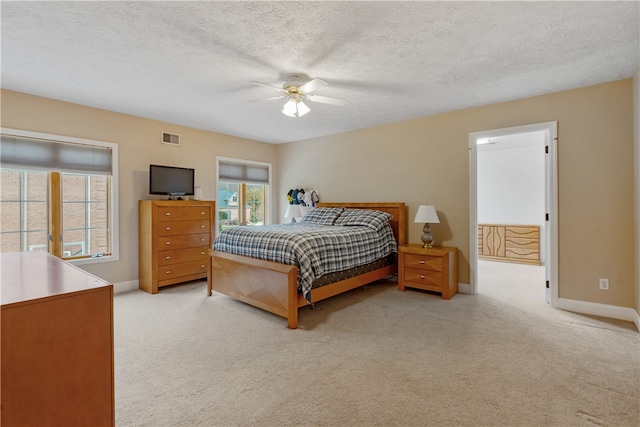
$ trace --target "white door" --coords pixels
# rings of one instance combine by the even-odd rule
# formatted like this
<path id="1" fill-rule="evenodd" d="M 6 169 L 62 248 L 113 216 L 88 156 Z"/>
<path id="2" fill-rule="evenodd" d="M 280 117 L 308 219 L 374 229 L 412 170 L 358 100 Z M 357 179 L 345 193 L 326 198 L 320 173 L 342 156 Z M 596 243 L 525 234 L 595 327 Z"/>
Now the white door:
<path id="1" fill-rule="evenodd" d="M 557 121 L 477 132 L 469 134 L 470 170 L 470 265 L 470 291 L 473 295 L 478 292 L 477 277 L 478 255 L 477 245 L 478 239 L 478 167 L 478 144 L 493 138 L 504 138 L 510 135 L 538 132 L 544 134 L 544 147 L 539 148 L 545 150 L 545 181 L 544 238 L 542 251 L 545 255 L 545 269 L 546 283 L 539 284 L 546 287 L 546 301 L 553 306 L 557 305 L 558 294 L 557 287 L 557 164 L 556 160 L 557 142 Z"/>

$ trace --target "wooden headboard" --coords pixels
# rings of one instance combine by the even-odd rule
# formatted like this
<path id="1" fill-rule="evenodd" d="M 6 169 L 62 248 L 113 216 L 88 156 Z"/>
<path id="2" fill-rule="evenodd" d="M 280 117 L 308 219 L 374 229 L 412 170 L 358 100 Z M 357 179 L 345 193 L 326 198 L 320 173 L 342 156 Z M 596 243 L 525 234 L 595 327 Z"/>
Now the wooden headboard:
<path id="1" fill-rule="evenodd" d="M 360 202 L 352 203 L 330 203 L 322 202 L 315 205 L 318 207 L 338 207 L 376 210 L 386 212 L 392 215 L 392 217 L 389 222 L 393 230 L 393 232 L 399 245 L 403 245 L 407 243 L 407 222 L 406 207 L 404 203 L 396 203 L 392 202 L 388 203 L 364 203 Z"/>

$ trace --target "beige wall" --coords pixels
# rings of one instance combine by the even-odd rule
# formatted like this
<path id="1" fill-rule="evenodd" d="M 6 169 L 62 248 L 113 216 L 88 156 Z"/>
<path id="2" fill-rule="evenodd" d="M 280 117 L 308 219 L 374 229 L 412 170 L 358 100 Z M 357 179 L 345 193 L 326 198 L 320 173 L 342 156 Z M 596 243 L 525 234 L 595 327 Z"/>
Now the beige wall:
<path id="1" fill-rule="evenodd" d="M 635 247 L 635 300 L 635 304 L 636 312 L 640 313 L 640 67 L 634 76 L 633 91 L 634 106 L 633 110 L 634 132 L 634 158 L 635 165 L 634 169 L 635 173 L 635 209 L 634 213 L 635 223 L 635 236 L 636 240 Z"/>
<path id="2" fill-rule="evenodd" d="M 138 280 L 137 200 L 148 198 L 148 168 L 150 163 L 196 168 L 196 185 L 203 186 L 203 199 L 212 200 L 216 197 L 215 181 L 216 177 L 215 156 L 221 156 L 272 163 L 276 167 L 276 146 L 269 144 L 179 126 L 112 112 L 14 92 L 2 90 L 1 109 L 1 123 L 2 127 L 118 143 L 119 152 L 119 219 L 120 261 L 81 266 L 88 271 L 113 283 Z M 162 131 L 179 134 L 182 145 L 178 147 L 160 143 Z"/>
<path id="3" fill-rule="evenodd" d="M 277 183 L 280 188 L 313 188 L 318 190 L 322 201 L 403 201 L 408 204 L 410 221 L 421 203 L 435 204 L 443 223 L 431 226 L 437 243 L 460 247 L 459 281 L 469 284 L 469 166 L 468 135 L 472 132 L 558 120 L 559 250 L 559 297 L 633 308 L 635 289 L 634 279 L 633 194 L 634 165 L 633 154 L 633 114 L 632 79 L 626 79 L 601 85 L 433 116 L 326 137 L 277 146 L 281 168 Z M 409 223 L 409 242 L 419 242 L 422 224 Z M 610 279 L 610 292 L 598 290 L 598 278 Z M 282 213 L 286 204 L 284 193 L 278 202 Z"/>
<path id="4" fill-rule="evenodd" d="M 434 203 L 441 214 L 441 223 L 432 227 L 438 243 L 460 247 L 459 282 L 469 283 L 469 188 L 468 133 L 478 131 L 558 120 L 559 209 L 559 297 L 629 307 L 640 305 L 636 290 L 638 279 L 634 278 L 634 214 L 634 125 L 639 128 L 633 112 L 634 94 L 633 81 L 628 79 L 591 87 L 433 116 L 327 137 L 281 145 L 272 145 L 3 90 L 1 123 L 3 127 L 92 139 L 118 143 L 120 167 L 119 183 L 120 253 L 121 261 L 84 267 L 89 271 L 112 282 L 137 280 L 137 200 L 147 197 L 147 172 L 149 163 L 195 167 L 197 184 L 203 187 L 205 200 L 215 198 L 215 155 L 270 162 L 274 165 L 275 223 L 281 221 L 286 205 L 286 188 L 312 188 L 318 190 L 322 201 L 403 201 L 408 204 L 410 219 L 421 203 Z M 181 148 L 159 143 L 161 130 L 181 134 Z M 409 240 L 418 243 L 422 224 L 409 223 Z M 611 291 L 598 291 L 599 277 L 610 278 Z"/>

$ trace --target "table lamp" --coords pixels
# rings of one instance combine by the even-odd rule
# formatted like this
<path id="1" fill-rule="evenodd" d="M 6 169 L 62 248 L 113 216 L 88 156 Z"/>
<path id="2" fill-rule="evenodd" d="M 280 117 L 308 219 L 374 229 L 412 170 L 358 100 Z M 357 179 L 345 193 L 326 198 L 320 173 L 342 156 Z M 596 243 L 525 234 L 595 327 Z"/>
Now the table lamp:
<path id="1" fill-rule="evenodd" d="M 423 243 L 423 248 L 433 248 L 433 238 L 431 234 L 431 223 L 440 223 L 435 207 L 432 205 L 420 205 L 415 216 L 414 223 L 424 223 L 423 232 L 421 239 Z"/>
<path id="2" fill-rule="evenodd" d="M 291 223 L 295 223 L 296 222 L 295 218 L 298 217 L 302 217 L 303 215 L 301 211 L 300 206 L 299 204 L 289 204 L 285 213 L 285 218 L 292 218 Z"/>

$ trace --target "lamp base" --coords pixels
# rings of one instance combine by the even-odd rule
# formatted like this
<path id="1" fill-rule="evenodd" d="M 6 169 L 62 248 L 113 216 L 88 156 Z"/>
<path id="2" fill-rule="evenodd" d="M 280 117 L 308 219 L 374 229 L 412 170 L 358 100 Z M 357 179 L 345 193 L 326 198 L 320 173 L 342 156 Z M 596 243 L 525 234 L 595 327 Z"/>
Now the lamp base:
<path id="1" fill-rule="evenodd" d="M 431 227 L 429 223 L 425 223 L 424 227 L 423 228 L 423 234 L 421 237 L 421 239 L 423 243 L 423 247 L 426 248 L 432 248 L 433 246 L 433 238 L 431 234 Z"/>

